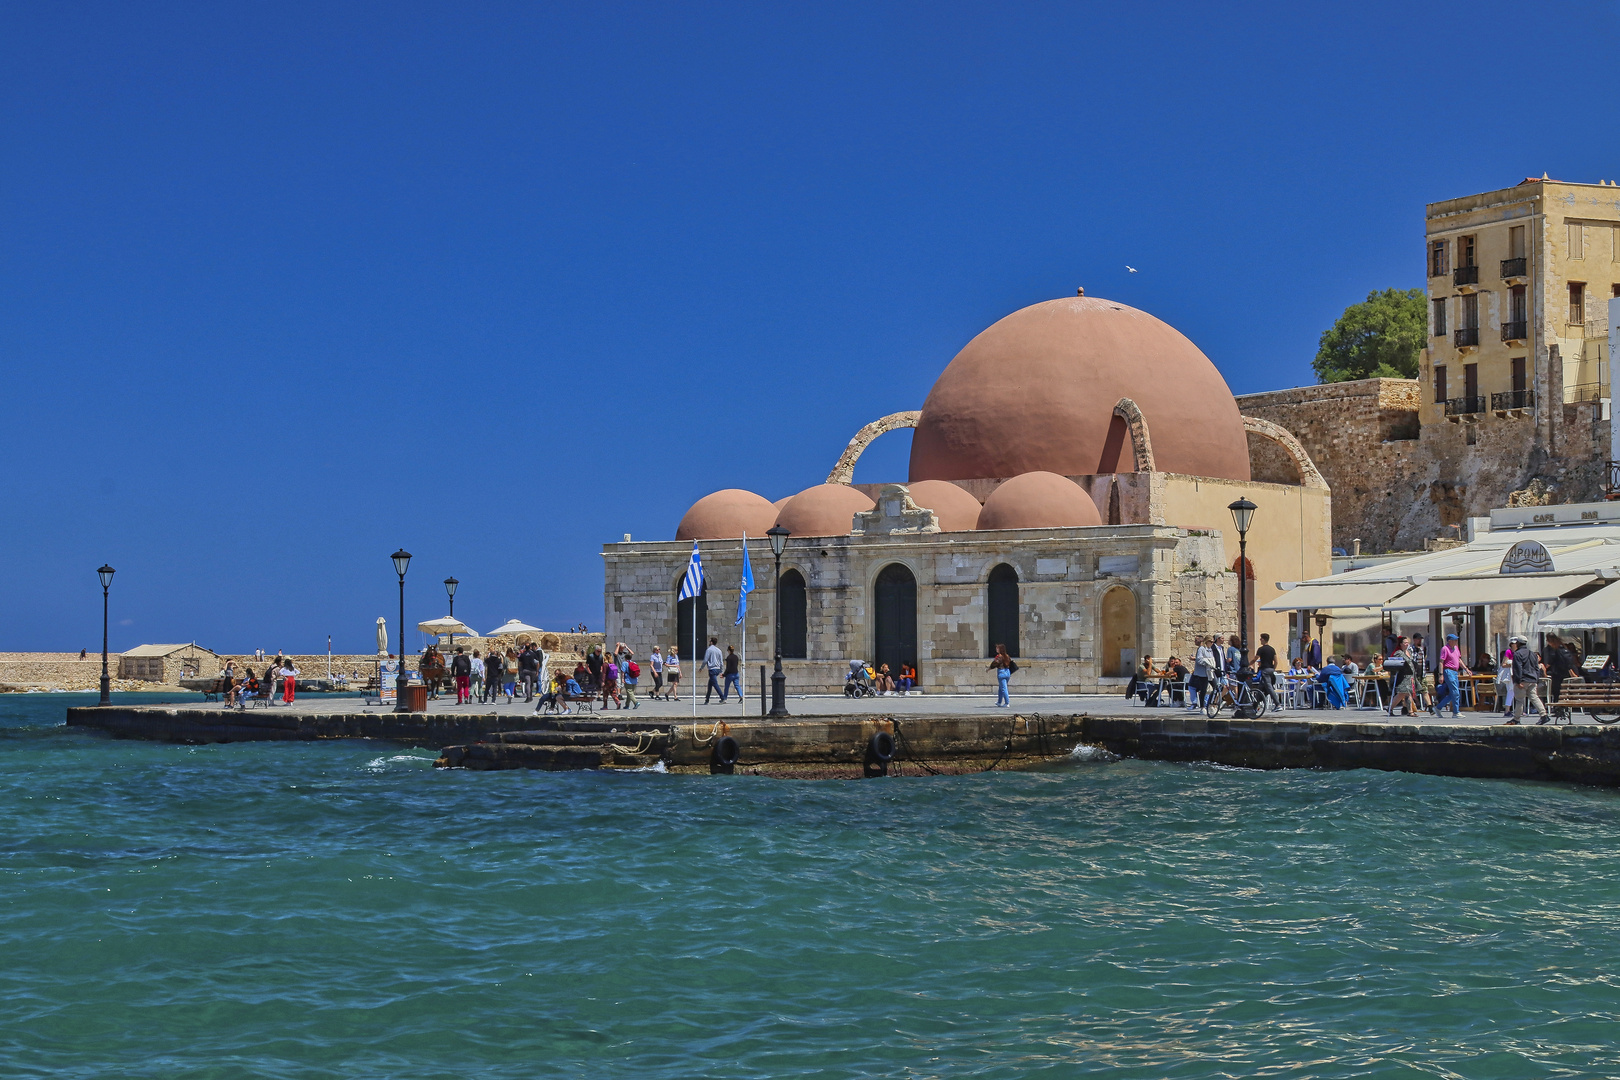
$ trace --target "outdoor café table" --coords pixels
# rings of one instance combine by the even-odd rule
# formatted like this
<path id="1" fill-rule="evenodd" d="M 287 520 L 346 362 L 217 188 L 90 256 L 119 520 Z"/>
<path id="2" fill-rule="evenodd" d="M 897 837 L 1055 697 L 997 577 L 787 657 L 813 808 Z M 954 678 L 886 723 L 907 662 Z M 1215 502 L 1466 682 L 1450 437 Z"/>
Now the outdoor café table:
<path id="1" fill-rule="evenodd" d="M 1284 675 L 1284 682 L 1288 695 L 1285 699 L 1290 702 L 1289 708 L 1316 708 L 1316 689 L 1319 684 L 1316 676 L 1306 674 L 1298 675 L 1290 673 Z"/>
<path id="2" fill-rule="evenodd" d="M 1472 709 L 1479 711 L 1494 711 L 1497 703 L 1497 688 L 1494 674 L 1470 674 L 1462 676 L 1459 681 L 1467 693 L 1467 705 Z"/>

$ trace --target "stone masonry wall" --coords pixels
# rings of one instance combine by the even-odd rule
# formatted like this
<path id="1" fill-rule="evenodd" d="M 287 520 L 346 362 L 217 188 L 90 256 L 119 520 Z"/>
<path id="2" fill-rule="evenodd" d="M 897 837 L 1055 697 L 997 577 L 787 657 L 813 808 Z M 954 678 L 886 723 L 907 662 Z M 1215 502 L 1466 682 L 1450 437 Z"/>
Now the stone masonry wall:
<path id="1" fill-rule="evenodd" d="M 1353 539 L 1361 539 L 1363 553 L 1421 549 L 1429 538 L 1460 538 L 1468 519 L 1513 503 L 1567 503 L 1601 500 L 1610 425 L 1596 403 L 1562 404 L 1522 417 L 1480 414 L 1473 423 L 1434 422 L 1417 426 L 1418 407 L 1424 384 L 1416 380 L 1374 379 L 1299 388 L 1238 397 L 1240 411 L 1284 426 L 1299 439 L 1332 488 L 1333 545 L 1348 550 Z M 1537 391 L 1543 399 L 1562 400 L 1562 384 L 1554 377 Z M 1263 454 L 1256 456 L 1256 478 L 1280 466 Z"/>

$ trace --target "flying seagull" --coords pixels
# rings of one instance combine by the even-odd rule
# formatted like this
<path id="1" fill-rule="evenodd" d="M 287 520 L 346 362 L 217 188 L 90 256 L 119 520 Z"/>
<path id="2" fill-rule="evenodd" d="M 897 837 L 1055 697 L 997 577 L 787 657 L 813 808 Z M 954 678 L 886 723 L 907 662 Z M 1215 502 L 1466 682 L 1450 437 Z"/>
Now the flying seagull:
<path id="1" fill-rule="evenodd" d="M 1135 273 L 1140 272 L 1135 268 L 1128 265 L 1127 264 L 1126 268 L 1129 273 Z"/>

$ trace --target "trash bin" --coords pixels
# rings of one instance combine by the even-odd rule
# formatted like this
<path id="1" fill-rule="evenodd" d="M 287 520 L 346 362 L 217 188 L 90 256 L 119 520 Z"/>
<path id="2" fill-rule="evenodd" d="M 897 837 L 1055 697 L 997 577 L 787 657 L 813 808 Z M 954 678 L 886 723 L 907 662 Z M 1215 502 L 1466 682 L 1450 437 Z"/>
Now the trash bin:
<path id="1" fill-rule="evenodd" d="M 407 711 L 414 712 L 423 712 L 427 711 L 428 691 L 428 686 L 414 684 L 404 687 L 404 700 Z"/>

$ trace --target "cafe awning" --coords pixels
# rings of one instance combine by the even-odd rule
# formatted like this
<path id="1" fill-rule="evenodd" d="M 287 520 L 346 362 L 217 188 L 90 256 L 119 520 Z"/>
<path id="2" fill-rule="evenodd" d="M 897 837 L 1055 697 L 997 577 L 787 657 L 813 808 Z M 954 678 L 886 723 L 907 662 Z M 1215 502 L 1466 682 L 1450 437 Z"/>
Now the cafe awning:
<path id="1" fill-rule="evenodd" d="M 1348 581 L 1340 583 L 1305 583 L 1285 592 L 1270 602 L 1261 606 L 1261 610 L 1276 611 L 1354 609 L 1370 609 L 1375 610 L 1389 606 L 1392 599 L 1412 588 L 1412 582 L 1403 579 L 1394 581 Z"/>
<path id="2" fill-rule="evenodd" d="M 1539 621 L 1538 628 L 1543 631 L 1590 629 L 1603 629 L 1620 627 L 1620 584 L 1614 584 L 1573 602 Z"/>
<path id="3" fill-rule="evenodd" d="M 1388 606 L 1402 610 L 1413 610 L 1546 601 L 1556 599 L 1595 580 L 1597 575 L 1592 573 L 1552 574 L 1520 574 L 1496 574 L 1451 578 L 1434 578 L 1403 594 Z"/>

